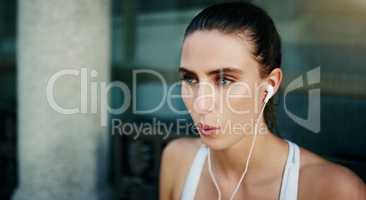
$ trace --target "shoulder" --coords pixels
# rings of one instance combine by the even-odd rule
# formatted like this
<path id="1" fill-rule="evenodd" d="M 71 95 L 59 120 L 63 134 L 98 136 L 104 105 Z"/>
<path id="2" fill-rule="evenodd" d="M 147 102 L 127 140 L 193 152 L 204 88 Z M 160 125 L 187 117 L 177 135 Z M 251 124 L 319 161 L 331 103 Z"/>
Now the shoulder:
<path id="1" fill-rule="evenodd" d="M 182 151 L 190 153 L 191 151 L 199 148 L 201 144 L 200 139 L 198 138 L 192 138 L 184 137 L 182 138 L 178 138 L 171 141 L 167 144 L 163 151 L 163 155 L 166 154 L 179 154 L 183 153 Z"/>
<path id="2" fill-rule="evenodd" d="M 366 187 L 362 180 L 353 172 L 349 169 L 338 164 L 329 161 L 305 149 L 301 148 L 301 164 L 299 182 L 300 199 L 330 199 L 334 200 L 343 199 L 366 200 Z"/>
<path id="3" fill-rule="evenodd" d="M 189 162 L 191 162 L 195 154 L 199 148 L 201 144 L 200 140 L 196 138 L 179 138 L 171 141 L 167 144 L 163 150 L 162 155 L 162 162 L 166 161 L 165 162 L 168 166 L 173 167 L 178 165 L 176 164 L 181 164 Z"/>
<path id="4" fill-rule="evenodd" d="M 201 144 L 200 140 L 196 138 L 179 138 L 171 141 L 167 144 L 163 150 L 161 158 L 160 175 L 160 193 L 161 199 L 172 199 L 177 188 L 182 186 L 186 174 L 195 155 Z"/>

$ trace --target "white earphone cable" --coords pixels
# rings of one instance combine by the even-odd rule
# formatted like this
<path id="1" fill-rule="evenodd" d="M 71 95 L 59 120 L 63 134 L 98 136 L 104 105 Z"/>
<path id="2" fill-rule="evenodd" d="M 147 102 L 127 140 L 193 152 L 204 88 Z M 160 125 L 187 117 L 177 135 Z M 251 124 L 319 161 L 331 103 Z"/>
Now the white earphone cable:
<path id="1" fill-rule="evenodd" d="M 246 163 L 245 168 L 240 179 L 231 195 L 230 200 L 233 200 L 235 195 L 237 192 L 247 172 L 251 156 L 252 156 L 253 151 L 256 139 L 257 134 L 257 130 L 258 122 L 260 118 L 261 117 L 267 102 L 264 102 L 264 104 L 262 108 L 260 113 L 255 122 L 254 133 L 248 157 Z M 211 163 L 211 156 L 210 149 L 208 149 L 208 167 L 209 173 L 218 193 L 218 200 L 221 200 L 221 192 L 216 179 L 214 175 L 213 174 Z"/>

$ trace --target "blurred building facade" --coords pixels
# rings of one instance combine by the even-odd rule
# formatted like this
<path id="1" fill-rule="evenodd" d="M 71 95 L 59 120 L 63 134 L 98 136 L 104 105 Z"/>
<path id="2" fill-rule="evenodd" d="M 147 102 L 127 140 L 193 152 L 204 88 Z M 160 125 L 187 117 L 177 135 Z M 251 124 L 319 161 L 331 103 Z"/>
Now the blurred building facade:
<path id="1" fill-rule="evenodd" d="M 363 114 L 366 110 L 366 77 L 365 59 L 366 42 L 363 38 L 366 33 L 366 3 L 362 0 L 343 1 L 339 0 L 283 0 L 279 1 L 261 0 L 251 1 L 264 8 L 274 19 L 283 41 L 283 69 L 285 76 L 283 88 L 287 87 L 294 79 L 303 76 L 304 86 L 288 94 L 285 105 L 291 113 L 306 119 L 309 100 L 308 92 L 312 89 L 320 89 L 321 95 L 320 101 L 321 111 L 320 132 L 315 134 L 292 120 L 284 109 L 283 94 L 282 90 L 278 100 L 278 131 L 281 136 L 317 153 L 326 158 L 350 168 L 366 181 L 365 138 L 362 133 L 365 128 L 365 118 Z M 128 0 L 119 1 L 111 0 L 109 11 L 102 16 L 110 18 L 102 20 L 100 7 L 109 1 L 95 0 L 92 6 L 88 3 L 74 4 L 70 1 L 61 5 L 39 1 L 32 9 L 41 10 L 43 5 L 54 6 L 55 12 L 62 8 L 74 14 L 61 20 L 66 23 L 70 20 L 81 20 L 68 29 L 76 36 L 87 27 L 94 29 L 103 25 L 98 26 L 98 22 L 110 23 L 110 32 L 105 32 L 111 43 L 108 50 L 100 49 L 96 52 L 89 52 L 86 56 L 110 50 L 110 56 L 99 66 L 92 66 L 101 72 L 110 73 L 110 81 L 122 81 L 132 87 L 131 76 L 135 69 L 149 69 L 159 72 L 171 86 L 178 80 L 178 70 L 181 44 L 185 27 L 198 11 L 208 5 L 223 1 L 193 0 L 136 1 Z M 42 167 L 25 158 L 31 153 L 27 151 L 21 159 L 16 152 L 22 154 L 20 134 L 26 132 L 27 125 L 19 124 L 18 116 L 25 110 L 19 110 L 21 88 L 19 84 L 29 84 L 29 80 L 37 84 L 36 80 L 27 78 L 27 75 L 46 77 L 47 71 L 55 67 L 55 63 L 48 69 L 41 69 L 37 72 L 28 69 L 27 74 L 20 76 L 25 69 L 16 55 L 30 53 L 28 49 L 16 49 L 17 34 L 17 20 L 23 11 L 16 1 L 6 0 L 0 3 L 1 16 L 0 41 L 0 92 L 0 160 L 1 174 L 0 199 L 10 199 L 22 181 L 21 177 L 29 171 L 19 174 L 23 163 L 33 166 Z M 104 145 L 110 148 L 111 163 L 103 176 L 109 181 L 116 199 L 157 199 L 160 153 L 168 141 L 180 136 L 175 128 L 167 139 L 157 136 L 143 136 L 136 139 L 131 135 L 112 135 Z M 150 123 L 156 119 L 169 124 L 178 118 L 189 120 L 189 116 L 177 115 L 165 104 L 157 111 L 147 115 L 134 114 L 130 108 L 123 114 L 111 115 L 110 119 L 117 119 L 139 123 Z M 160 82 L 156 78 L 146 77 L 140 80 L 136 91 L 138 108 L 150 108 L 158 103 L 163 92 Z M 85 49 L 81 48 L 79 53 L 81 57 L 56 53 L 55 58 L 62 66 L 73 65 L 79 67 L 91 65 L 83 55 Z M 86 161 L 76 159 L 85 155 L 71 150 L 61 154 L 66 160 L 70 159 L 68 165 L 58 170 L 80 169 Z M 313 85 L 307 83 L 306 72 L 320 67 L 320 82 Z M 112 91 L 112 105 L 119 106 L 125 97 L 117 91 Z M 71 147 L 64 144 L 70 142 L 59 134 L 58 143 L 61 149 Z M 35 26 L 40 26 L 45 15 L 55 13 L 46 9 L 44 15 L 33 22 Z M 85 132 L 85 137 L 73 137 L 74 145 L 85 143 L 84 138 L 91 132 Z M 23 119 L 33 123 L 37 122 L 37 117 L 28 112 Z M 93 123 L 95 119 L 74 119 L 74 121 L 85 120 L 84 127 L 94 128 L 88 123 Z M 62 122 L 75 131 L 84 125 Z M 88 149 L 86 154 L 96 163 L 99 157 Z M 43 138 L 44 148 L 51 150 L 52 146 L 47 138 Z M 24 105 L 36 104 L 25 100 L 38 93 L 29 93 L 24 101 Z M 185 109 L 180 99 L 173 101 L 179 109 Z M 101 38 L 97 37 L 84 41 L 86 46 Z M 75 91 L 65 91 L 64 95 L 76 95 Z M 20 47 L 32 49 L 26 43 Z M 64 186 L 68 191 L 70 187 L 79 187 L 70 185 Z M 22 27 L 27 24 L 18 21 Z M 97 145 L 97 137 L 92 144 Z M 103 187 L 97 183 L 94 187 Z M 55 127 L 50 123 L 49 129 Z M 56 163 L 53 168 L 61 166 Z M 63 42 L 57 41 L 55 46 Z M 68 180 L 59 179 L 63 183 Z"/>

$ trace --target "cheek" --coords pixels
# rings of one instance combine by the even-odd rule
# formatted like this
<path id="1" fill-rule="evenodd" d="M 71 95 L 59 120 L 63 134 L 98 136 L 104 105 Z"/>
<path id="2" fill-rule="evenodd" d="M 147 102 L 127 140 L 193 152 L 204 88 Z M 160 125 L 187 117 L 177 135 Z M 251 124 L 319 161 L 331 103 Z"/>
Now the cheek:
<path id="1" fill-rule="evenodd" d="M 224 108 L 225 112 L 224 113 L 221 117 L 222 117 L 222 121 L 221 122 L 223 127 L 225 127 L 224 131 L 227 133 L 232 133 L 235 138 L 238 137 L 242 137 L 241 133 L 246 133 L 250 132 L 252 127 L 253 127 L 253 114 L 254 110 L 253 109 L 254 101 L 252 97 L 242 97 L 240 98 L 234 98 L 228 99 L 228 103 L 226 104 L 226 108 Z"/>
<path id="2" fill-rule="evenodd" d="M 254 97 L 241 97 L 229 98 L 225 103 L 225 110 L 226 110 L 233 115 L 240 115 L 247 114 L 245 115 L 251 114 L 254 110 L 254 104 L 255 102 L 253 98 Z"/>
<path id="3" fill-rule="evenodd" d="M 193 98 L 194 94 L 192 88 L 184 84 L 182 84 L 181 89 L 181 97 L 185 105 L 188 110 L 192 111 L 193 107 Z"/>
<path id="4" fill-rule="evenodd" d="M 225 111 L 222 117 L 223 117 L 224 123 L 229 123 L 233 125 L 236 124 L 244 124 L 249 123 L 252 118 L 254 109 L 253 111 L 253 99 L 249 97 L 247 98 L 233 98 L 227 101 L 226 108 L 224 108 Z"/>
<path id="5" fill-rule="evenodd" d="M 252 88 L 245 84 L 236 84 L 229 88 L 228 89 L 224 95 L 224 110 L 226 110 L 228 114 L 235 116 L 235 115 L 242 114 L 248 114 L 252 112 L 253 110 L 253 106 L 255 101 L 254 94 Z"/>
<path id="6" fill-rule="evenodd" d="M 181 97 L 185 105 L 187 110 L 189 111 L 190 115 L 194 122 L 198 120 L 198 115 L 195 110 L 194 107 L 194 91 L 192 87 L 186 85 L 185 87 L 183 83 L 181 91 Z"/>

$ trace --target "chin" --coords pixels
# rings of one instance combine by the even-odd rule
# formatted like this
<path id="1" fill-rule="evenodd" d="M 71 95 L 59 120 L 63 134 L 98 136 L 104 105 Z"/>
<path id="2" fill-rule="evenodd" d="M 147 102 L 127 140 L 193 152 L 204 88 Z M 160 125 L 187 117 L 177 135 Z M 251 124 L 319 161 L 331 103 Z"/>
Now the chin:
<path id="1" fill-rule="evenodd" d="M 209 138 L 202 136 L 200 136 L 201 142 L 209 147 L 210 149 L 215 150 L 222 150 L 228 148 L 230 145 L 227 144 L 224 139 L 216 137 L 214 138 Z"/>
<path id="2" fill-rule="evenodd" d="M 224 137 L 226 136 L 221 137 L 215 136 L 217 137 L 207 137 L 200 135 L 200 139 L 203 144 L 207 145 L 210 149 L 215 150 L 222 150 L 227 149 L 233 146 L 239 142 L 244 138 L 242 137 Z"/>

